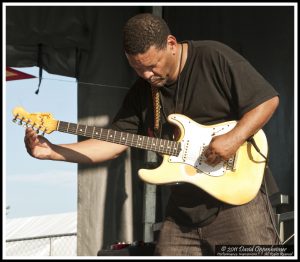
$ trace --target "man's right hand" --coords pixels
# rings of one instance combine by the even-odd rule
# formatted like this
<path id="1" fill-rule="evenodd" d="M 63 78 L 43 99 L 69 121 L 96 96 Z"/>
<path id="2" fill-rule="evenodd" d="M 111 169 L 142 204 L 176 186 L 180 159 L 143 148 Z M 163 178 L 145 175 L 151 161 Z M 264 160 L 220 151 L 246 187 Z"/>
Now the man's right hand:
<path id="1" fill-rule="evenodd" d="M 40 159 L 51 159 L 52 148 L 52 144 L 45 138 L 43 136 L 37 135 L 36 131 L 31 128 L 27 128 L 26 131 L 24 140 L 27 151 L 32 157 Z"/>
<path id="2" fill-rule="evenodd" d="M 38 159 L 51 160 L 63 161 L 75 163 L 86 164 L 93 164 L 102 162 L 116 158 L 118 156 L 127 149 L 127 146 L 116 144 L 95 139 L 88 139 L 80 142 L 68 144 L 60 144 L 58 145 L 50 143 L 47 139 L 42 136 L 36 134 L 36 131 L 31 128 L 27 128 L 24 140 L 27 151 L 31 156 Z"/>

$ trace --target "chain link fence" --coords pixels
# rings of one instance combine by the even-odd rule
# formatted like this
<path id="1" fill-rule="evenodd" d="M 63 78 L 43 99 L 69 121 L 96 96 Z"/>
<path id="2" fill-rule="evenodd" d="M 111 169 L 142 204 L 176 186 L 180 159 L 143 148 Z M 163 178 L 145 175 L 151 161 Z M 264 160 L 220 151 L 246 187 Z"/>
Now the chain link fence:
<path id="1" fill-rule="evenodd" d="M 9 256 L 77 256 L 77 233 L 70 233 L 68 234 L 51 235 L 45 236 L 35 237 L 18 239 L 14 239 L 6 240 L 6 255 Z"/>

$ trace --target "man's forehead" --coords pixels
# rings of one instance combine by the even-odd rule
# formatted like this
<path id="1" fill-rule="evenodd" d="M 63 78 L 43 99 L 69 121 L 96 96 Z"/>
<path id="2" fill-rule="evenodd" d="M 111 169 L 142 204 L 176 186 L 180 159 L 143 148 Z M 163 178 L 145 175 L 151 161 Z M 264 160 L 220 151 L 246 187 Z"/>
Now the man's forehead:
<path id="1" fill-rule="evenodd" d="M 152 65 L 158 61 L 162 54 L 162 50 L 158 50 L 158 49 L 154 47 L 150 47 L 145 53 L 141 54 L 134 55 L 130 55 L 126 54 L 127 57 L 131 65 L 136 66 L 148 66 Z"/>

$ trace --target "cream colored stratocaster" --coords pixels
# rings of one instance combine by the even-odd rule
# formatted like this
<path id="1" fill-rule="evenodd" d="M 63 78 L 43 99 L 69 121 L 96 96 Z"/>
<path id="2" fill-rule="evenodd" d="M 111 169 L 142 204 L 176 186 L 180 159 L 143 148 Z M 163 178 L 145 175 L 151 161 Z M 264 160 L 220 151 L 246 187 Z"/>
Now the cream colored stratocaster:
<path id="1" fill-rule="evenodd" d="M 206 165 L 204 153 L 213 136 L 221 135 L 230 131 L 236 125 L 236 121 L 231 121 L 209 126 L 201 125 L 183 115 L 177 114 L 172 114 L 168 116 L 168 121 L 178 127 L 180 131 L 180 136 L 178 140 L 174 141 L 144 136 L 91 126 L 82 125 L 55 120 L 51 113 L 27 113 L 22 107 L 17 107 L 13 109 L 14 121 L 19 119 L 21 124 L 33 127 L 37 132 L 41 131 L 48 134 L 55 131 L 73 134 L 128 146 L 135 147 L 157 152 L 163 155 L 163 162 L 157 169 L 140 169 L 138 173 L 140 178 L 147 183 L 159 185 L 163 184 L 182 183 L 190 183 L 200 188 L 219 200 L 232 205 L 241 205 L 250 202 L 257 194 L 262 182 L 266 161 L 264 157 L 260 155 L 251 143 L 245 142 L 233 157 L 214 166 Z M 267 156 L 268 150 L 266 137 L 263 131 L 259 130 L 253 137 L 262 155 Z"/>

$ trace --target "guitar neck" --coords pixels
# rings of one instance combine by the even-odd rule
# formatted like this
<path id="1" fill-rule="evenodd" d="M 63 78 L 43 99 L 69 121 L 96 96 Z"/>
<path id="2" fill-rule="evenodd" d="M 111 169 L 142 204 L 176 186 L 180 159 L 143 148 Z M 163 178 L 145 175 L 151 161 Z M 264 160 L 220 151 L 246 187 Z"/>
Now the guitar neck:
<path id="1" fill-rule="evenodd" d="M 174 141 L 157 138 L 150 137 L 129 133 L 117 131 L 110 129 L 106 129 L 98 127 L 76 124 L 62 121 L 58 121 L 57 131 L 87 137 L 104 141 L 119 144 L 143 149 L 160 153 L 167 155 L 171 155 L 178 156 L 181 149 L 180 147 L 180 143 Z"/>

